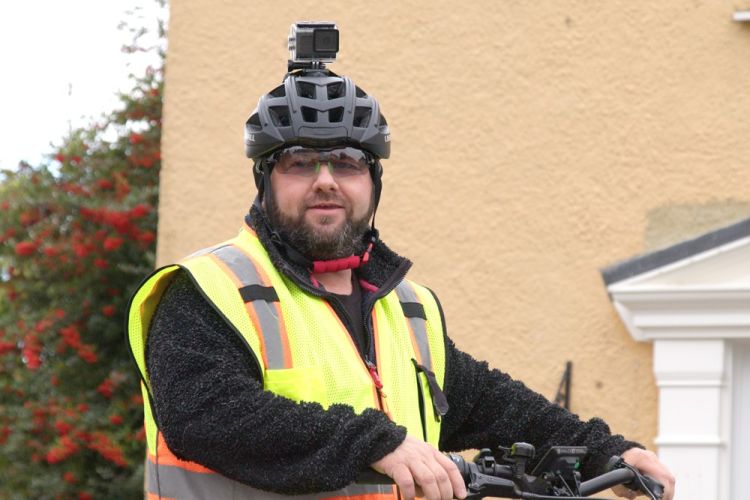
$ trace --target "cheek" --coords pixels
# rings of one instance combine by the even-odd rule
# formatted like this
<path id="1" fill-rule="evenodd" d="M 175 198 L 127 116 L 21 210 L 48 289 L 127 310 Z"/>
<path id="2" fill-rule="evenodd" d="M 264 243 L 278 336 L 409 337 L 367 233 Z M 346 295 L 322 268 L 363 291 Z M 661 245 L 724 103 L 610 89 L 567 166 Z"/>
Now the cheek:
<path id="1" fill-rule="evenodd" d="M 280 210 L 288 215 L 296 217 L 299 216 L 302 211 L 304 195 L 303 193 L 298 193 L 287 191 L 285 191 L 281 196 L 277 198 Z"/>
<path id="2" fill-rule="evenodd" d="M 371 185 L 363 187 L 359 189 L 355 195 L 356 197 L 357 203 L 354 204 L 354 211 L 356 216 L 360 217 L 367 213 L 370 207 L 372 200 L 372 189 Z"/>
<path id="3" fill-rule="evenodd" d="M 276 183 L 272 182 L 274 194 L 274 198 L 278 209 L 284 214 L 288 216 L 297 216 L 300 212 L 306 190 L 292 183 L 282 182 Z"/>

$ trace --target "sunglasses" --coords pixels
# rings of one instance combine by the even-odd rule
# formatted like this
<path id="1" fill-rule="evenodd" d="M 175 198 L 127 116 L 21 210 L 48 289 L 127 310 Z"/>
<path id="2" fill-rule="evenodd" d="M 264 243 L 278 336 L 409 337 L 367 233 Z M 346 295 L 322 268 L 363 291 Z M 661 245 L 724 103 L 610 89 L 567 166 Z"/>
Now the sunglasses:
<path id="1" fill-rule="evenodd" d="M 294 146 L 277 151 L 272 154 L 268 161 L 279 174 L 309 178 L 317 176 L 322 167 L 327 167 L 332 177 L 337 178 L 360 176 L 368 173 L 373 161 L 372 155 L 362 150 L 350 147 L 327 149 L 317 149 L 300 146 Z"/>

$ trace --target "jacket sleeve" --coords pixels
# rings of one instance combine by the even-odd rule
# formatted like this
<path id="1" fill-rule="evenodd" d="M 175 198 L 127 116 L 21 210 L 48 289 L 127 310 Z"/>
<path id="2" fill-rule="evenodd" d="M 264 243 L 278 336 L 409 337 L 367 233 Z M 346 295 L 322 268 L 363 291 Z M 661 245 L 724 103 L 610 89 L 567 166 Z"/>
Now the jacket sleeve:
<path id="1" fill-rule="evenodd" d="M 445 451 L 458 451 L 471 448 L 495 448 L 499 445 L 508 446 L 515 442 L 526 442 L 535 446 L 538 460 L 552 445 L 587 446 L 590 454 L 583 463 L 582 474 L 585 479 L 599 474 L 609 458 L 633 447 L 643 447 L 638 443 L 627 441 L 620 435 L 612 435 L 607 424 L 597 417 L 583 422 L 578 416 L 555 404 L 499 370 L 489 368 L 487 363 L 478 361 L 471 356 L 459 350 L 450 339 L 446 336 L 446 371 L 445 390 L 449 404 L 449 410 L 442 423 L 440 448 Z"/>
<path id="2" fill-rule="evenodd" d="M 164 295 L 155 313 L 149 330 L 146 358 L 157 422 L 167 444 L 177 457 L 199 463 L 228 477 L 260 489 L 285 494 L 301 494 L 339 489 L 352 482 L 365 467 L 394 450 L 405 438 L 406 430 L 390 422 L 384 413 L 369 409 L 358 415 L 347 405 L 334 405 L 326 410 L 316 403 L 298 403 L 263 390 L 257 365 L 239 338 L 200 293 L 184 271 L 180 271 Z"/>

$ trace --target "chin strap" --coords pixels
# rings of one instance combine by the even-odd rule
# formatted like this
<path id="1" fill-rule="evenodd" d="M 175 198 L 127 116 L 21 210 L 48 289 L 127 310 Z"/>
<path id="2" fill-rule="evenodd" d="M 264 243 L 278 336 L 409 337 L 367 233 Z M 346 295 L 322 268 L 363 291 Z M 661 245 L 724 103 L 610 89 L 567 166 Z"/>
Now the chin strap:
<path id="1" fill-rule="evenodd" d="M 324 260 L 312 261 L 312 274 L 335 272 L 347 269 L 356 269 L 365 265 L 369 260 L 372 249 L 377 239 L 377 231 L 372 230 L 371 233 L 370 242 L 362 255 L 352 255 L 348 257 L 330 260 Z"/>

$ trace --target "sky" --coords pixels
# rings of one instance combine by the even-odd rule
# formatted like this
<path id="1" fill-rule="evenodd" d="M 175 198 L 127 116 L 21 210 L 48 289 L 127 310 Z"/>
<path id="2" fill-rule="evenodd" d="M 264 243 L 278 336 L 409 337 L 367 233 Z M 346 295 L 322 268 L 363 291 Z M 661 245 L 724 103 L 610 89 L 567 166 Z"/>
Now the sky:
<path id="1" fill-rule="evenodd" d="M 167 8 L 161 8 L 155 0 L 26 0 L 3 2 L 0 6 L 0 169 L 14 169 L 21 159 L 35 165 L 52 152 L 52 144 L 59 145 L 69 130 L 95 121 L 101 114 L 117 109 L 116 91 L 130 89 L 128 74 L 143 74 L 148 66 L 157 64 L 157 57 L 151 53 L 124 54 L 120 48 L 132 40 L 132 33 L 117 28 L 121 22 L 130 19 L 132 25 L 147 27 L 152 33 L 156 32 L 156 18 L 167 18 Z"/>

